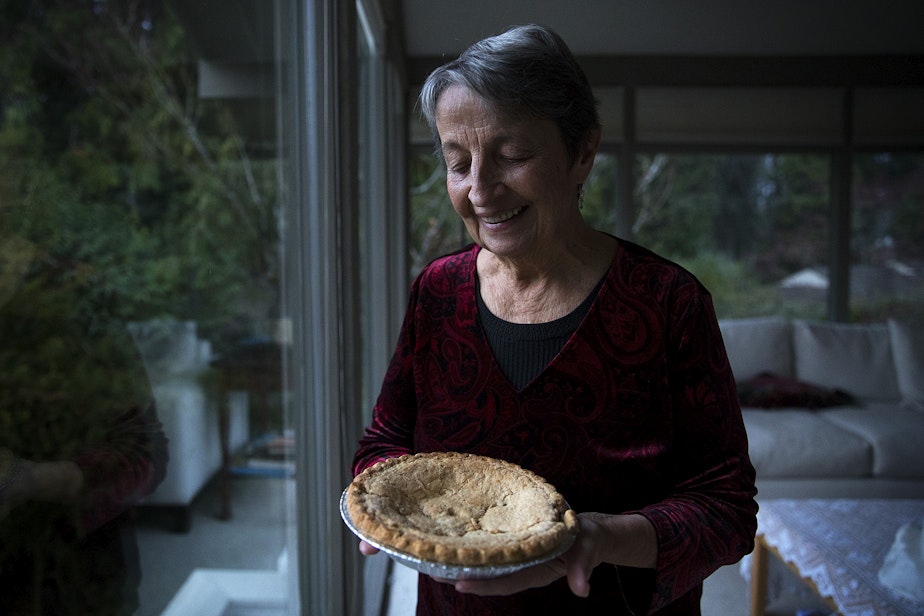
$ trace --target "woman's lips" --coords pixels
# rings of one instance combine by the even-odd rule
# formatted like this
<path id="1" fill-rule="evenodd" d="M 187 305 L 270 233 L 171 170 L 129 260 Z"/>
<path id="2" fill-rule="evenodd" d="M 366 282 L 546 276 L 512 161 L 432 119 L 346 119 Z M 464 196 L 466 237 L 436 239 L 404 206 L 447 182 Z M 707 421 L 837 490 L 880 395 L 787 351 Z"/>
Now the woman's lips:
<path id="1" fill-rule="evenodd" d="M 500 213 L 493 216 L 485 216 L 481 217 L 482 221 L 488 224 L 498 224 L 506 221 L 518 215 L 524 210 L 526 206 L 522 206 L 517 208 Z"/>

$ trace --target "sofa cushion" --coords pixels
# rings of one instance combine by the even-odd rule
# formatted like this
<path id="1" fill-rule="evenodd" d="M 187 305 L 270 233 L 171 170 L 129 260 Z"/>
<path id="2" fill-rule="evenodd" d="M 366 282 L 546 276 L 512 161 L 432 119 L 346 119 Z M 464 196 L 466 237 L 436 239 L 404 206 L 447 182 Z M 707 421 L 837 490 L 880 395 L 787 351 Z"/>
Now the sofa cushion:
<path id="1" fill-rule="evenodd" d="M 738 394 L 741 405 L 765 409 L 795 407 L 813 409 L 854 404 L 855 400 L 849 393 L 836 389 L 825 388 L 790 377 L 765 372 L 754 376 L 738 384 Z"/>
<path id="2" fill-rule="evenodd" d="M 871 408 L 848 408 L 827 410 L 819 412 L 819 416 L 835 425 L 861 437 L 872 445 L 872 471 L 876 477 L 903 478 L 920 478 L 924 462 L 924 414 L 917 411 L 898 408 L 876 408 L 873 404 Z"/>
<path id="3" fill-rule="evenodd" d="M 890 319 L 888 324 L 899 388 L 903 402 L 907 407 L 919 410 L 924 410 L 924 325 L 915 325 Z"/>
<path id="4" fill-rule="evenodd" d="M 899 400 L 900 396 L 895 368 L 893 360 L 888 326 L 884 324 L 850 324 L 816 321 L 794 320 L 792 324 L 795 376 L 799 379 L 827 387 L 844 390 L 860 398 L 871 400 Z"/>
<path id="5" fill-rule="evenodd" d="M 746 408 L 742 412 L 749 442 L 751 460 L 757 472 L 757 478 L 799 478 L 870 477 L 872 472 L 870 444 L 856 434 L 821 418 L 814 412 L 795 409 L 785 409 L 770 411 Z"/>
<path id="6" fill-rule="evenodd" d="M 786 319 L 779 317 L 763 317 L 759 318 L 735 319 L 719 321 L 727 354 L 733 373 L 738 381 L 746 380 L 762 372 L 769 372 L 784 376 L 793 376 L 791 333 L 790 323 Z"/>

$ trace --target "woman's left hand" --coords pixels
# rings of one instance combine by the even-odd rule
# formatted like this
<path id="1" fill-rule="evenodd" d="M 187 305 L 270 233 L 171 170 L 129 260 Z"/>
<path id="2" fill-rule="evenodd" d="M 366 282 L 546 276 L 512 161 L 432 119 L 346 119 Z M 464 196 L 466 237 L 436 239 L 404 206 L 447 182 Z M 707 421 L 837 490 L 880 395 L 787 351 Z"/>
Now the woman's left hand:
<path id="1" fill-rule="evenodd" d="M 527 589 L 545 586 L 562 577 L 567 576 L 568 586 L 574 594 L 581 597 L 589 596 L 590 589 L 589 579 L 595 567 L 603 562 L 634 566 L 654 567 L 657 556 L 657 541 L 653 527 L 647 519 L 639 515 L 611 515 L 596 513 L 583 513 L 578 515 L 579 532 L 572 547 L 563 555 L 548 562 L 525 569 L 510 575 L 492 579 L 445 581 L 453 584 L 458 592 L 482 595 L 510 595 Z"/>

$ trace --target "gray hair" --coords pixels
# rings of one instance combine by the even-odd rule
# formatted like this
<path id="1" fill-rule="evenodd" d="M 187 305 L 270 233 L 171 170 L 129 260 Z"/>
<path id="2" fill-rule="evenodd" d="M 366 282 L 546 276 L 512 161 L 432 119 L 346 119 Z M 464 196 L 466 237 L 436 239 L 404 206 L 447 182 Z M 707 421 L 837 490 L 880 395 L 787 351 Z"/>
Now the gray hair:
<path id="1" fill-rule="evenodd" d="M 456 59 L 434 70 L 425 81 L 420 97 L 421 110 L 429 126 L 439 154 L 441 145 L 436 126 L 436 109 L 440 97 L 450 86 L 461 85 L 471 90 L 494 105 L 502 113 L 520 114 L 553 121 L 559 128 L 571 161 L 576 160 L 580 148 L 599 123 L 597 103 L 586 75 L 561 37 L 549 28 L 532 24 L 512 28 L 503 33 L 473 44 Z"/>

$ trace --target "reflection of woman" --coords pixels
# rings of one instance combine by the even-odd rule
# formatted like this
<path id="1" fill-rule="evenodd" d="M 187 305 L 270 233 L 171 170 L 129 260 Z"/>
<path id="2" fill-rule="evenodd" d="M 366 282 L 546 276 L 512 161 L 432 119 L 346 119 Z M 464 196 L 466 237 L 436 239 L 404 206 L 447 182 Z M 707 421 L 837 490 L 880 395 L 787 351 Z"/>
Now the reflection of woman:
<path id="1" fill-rule="evenodd" d="M 133 614 L 137 606 L 138 563 L 132 536 L 128 532 L 127 510 L 163 479 L 167 455 L 166 442 L 155 414 L 151 391 L 130 337 L 108 316 L 102 299 L 89 283 L 88 268 L 56 259 L 21 239 L 0 240 L 0 341 L 0 515 L 0 602 L 10 614 Z"/>
<path id="2" fill-rule="evenodd" d="M 446 583 L 420 576 L 417 613 L 435 614 L 603 613 L 698 614 L 702 580 L 719 566 L 737 561 L 752 548 L 756 524 L 754 477 L 733 381 L 708 292 L 684 269 L 644 249 L 589 228 L 580 216 L 581 186 L 591 169 L 600 136 L 594 99 L 587 81 L 562 40 L 549 30 L 529 25 L 480 42 L 427 78 L 421 102 L 447 168 L 447 188 L 453 205 L 476 243 L 432 263 L 417 277 L 397 347 L 352 470 L 358 472 L 381 459 L 410 452 L 456 450 L 506 459 L 535 471 L 553 483 L 580 514 L 580 536 L 572 549 L 558 560 L 497 580 Z"/>

